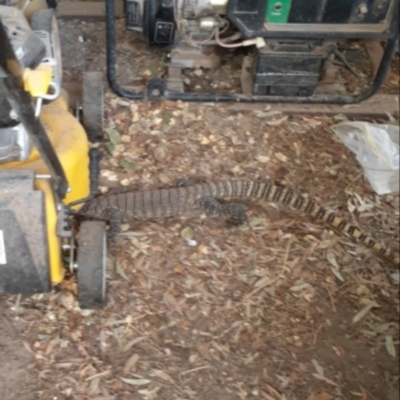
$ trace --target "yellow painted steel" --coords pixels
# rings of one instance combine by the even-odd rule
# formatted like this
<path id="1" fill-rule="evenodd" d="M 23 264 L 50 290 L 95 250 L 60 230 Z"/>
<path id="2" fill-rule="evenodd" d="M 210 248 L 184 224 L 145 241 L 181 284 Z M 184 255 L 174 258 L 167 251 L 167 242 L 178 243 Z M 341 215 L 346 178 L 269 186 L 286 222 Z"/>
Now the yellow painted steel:
<path id="1" fill-rule="evenodd" d="M 47 9 L 48 7 L 46 0 L 31 0 L 25 9 L 24 14 L 28 19 L 29 20 L 32 13 L 35 11 L 43 9 Z M 19 9 L 23 9 L 26 4 L 28 0 L 18 0 L 18 7 Z"/>
<path id="2" fill-rule="evenodd" d="M 28 68 L 24 69 L 23 76 L 24 89 L 30 93 L 32 97 L 38 98 L 46 95 L 48 91 L 49 86 L 51 82 L 53 70 L 50 64 L 42 63 L 33 70 Z"/>
<path id="3" fill-rule="evenodd" d="M 67 195 L 64 201 L 65 204 L 89 196 L 90 185 L 89 172 L 89 145 L 84 128 L 68 109 L 68 99 L 64 90 L 61 96 L 56 100 L 42 107 L 40 118 L 46 130 L 50 140 L 65 172 L 71 190 Z M 53 191 L 52 183 L 49 179 L 41 178 L 35 180 L 35 189 L 44 191 L 45 197 L 46 219 L 49 249 L 49 259 L 51 282 L 56 284 L 62 281 L 64 276 L 64 270 L 61 257 L 61 243 L 56 231 L 57 217 L 56 202 Z M 40 156 L 38 151 L 34 148 L 29 159 L 21 162 L 14 162 L 1 165 L 0 169 L 28 169 L 33 170 L 38 174 L 51 174 L 47 166 Z M 80 205 L 74 208 L 79 209 Z"/>

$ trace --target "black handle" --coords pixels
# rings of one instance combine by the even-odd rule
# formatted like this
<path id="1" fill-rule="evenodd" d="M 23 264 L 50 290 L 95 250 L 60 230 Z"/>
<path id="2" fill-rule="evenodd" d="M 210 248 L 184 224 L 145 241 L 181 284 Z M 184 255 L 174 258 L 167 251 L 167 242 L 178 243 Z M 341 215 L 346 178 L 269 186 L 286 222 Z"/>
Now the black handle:
<path id="1" fill-rule="evenodd" d="M 101 154 L 98 148 L 91 148 L 89 152 L 90 165 L 89 166 L 90 188 L 90 194 L 93 195 L 97 194 L 98 190 L 100 173 L 100 164 Z"/>

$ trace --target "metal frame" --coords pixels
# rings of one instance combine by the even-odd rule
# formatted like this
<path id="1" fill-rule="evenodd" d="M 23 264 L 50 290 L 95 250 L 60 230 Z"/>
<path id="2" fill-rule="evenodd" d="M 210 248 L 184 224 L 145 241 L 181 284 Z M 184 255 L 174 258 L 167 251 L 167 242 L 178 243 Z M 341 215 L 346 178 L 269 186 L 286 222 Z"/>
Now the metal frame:
<path id="1" fill-rule="evenodd" d="M 32 101 L 30 94 L 23 89 L 21 73 L 18 62 L 7 35 L 1 19 L 0 20 L 0 93 L 4 93 L 13 111 L 15 112 L 25 128 L 42 158 L 47 165 L 54 180 L 55 192 L 59 201 L 63 200 L 69 188 L 66 176 L 62 166 L 43 126 L 39 118 L 36 117 Z"/>
<path id="2" fill-rule="evenodd" d="M 108 82 L 112 91 L 119 96 L 134 100 L 144 100 L 155 101 L 163 98 L 174 101 L 201 102 L 224 102 L 257 103 L 292 103 L 315 104 L 358 104 L 370 98 L 378 91 L 384 80 L 390 68 L 390 63 L 396 50 L 397 44 L 399 37 L 399 24 L 395 15 L 391 25 L 390 32 L 383 35 L 383 38 L 388 38 L 387 44 L 379 67 L 371 86 L 363 92 L 357 95 L 326 95 L 320 94 L 307 97 L 289 96 L 258 96 L 239 94 L 224 94 L 196 93 L 190 92 L 184 93 L 167 90 L 165 80 L 157 78 L 150 80 L 147 86 L 147 90 L 142 92 L 134 92 L 126 90 L 119 85 L 116 78 L 116 40 L 115 17 L 115 0 L 106 0 L 106 41 L 107 75 Z M 356 34 L 357 38 L 376 38 L 376 35 Z M 289 33 L 286 37 L 298 36 L 298 32 Z M 283 39 L 284 34 L 276 32 L 276 35 Z M 398 16 L 398 3 L 396 10 Z"/>

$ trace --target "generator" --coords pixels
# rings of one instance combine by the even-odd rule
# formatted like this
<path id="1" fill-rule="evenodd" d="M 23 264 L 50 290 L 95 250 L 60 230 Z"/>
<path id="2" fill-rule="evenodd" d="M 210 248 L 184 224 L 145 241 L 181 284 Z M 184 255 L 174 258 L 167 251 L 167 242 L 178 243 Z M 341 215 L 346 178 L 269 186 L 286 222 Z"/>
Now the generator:
<path id="1" fill-rule="evenodd" d="M 131 92 L 120 87 L 115 78 L 116 53 L 115 8 L 114 0 L 106 0 L 107 44 L 107 71 L 109 83 L 114 92 L 121 96 L 139 100 L 145 98 L 156 100 L 163 97 L 172 100 L 194 101 L 275 102 L 329 103 L 343 104 L 360 103 L 375 94 L 380 87 L 390 67 L 390 63 L 397 47 L 399 32 L 399 0 L 124 0 L 124 10 L 126 34 L 130 31 L 138 32 L 145 37 L 150 48 L 165 49 L 166 66 L 164 75 L 150 80 L 145 92 Z M 337 90 L 330 92 L 320 87 L 327 75 L 334 76 L 334 67 L 339 64 L 357 78 L 357 73 L 340 50 L 339 43 L 345 40 L 380 40 L 385 42 L 385 48 L 379 69 L 368 88 L 358 93 L 344 93 Z M 182 73 L 185 69 L 215 69 L 220 67 L 222 51 L 232 52 L 240 51 L 245 53 L 241 69 L 240 88 L 239 93 L 202 93 L 185 91 Z"/>

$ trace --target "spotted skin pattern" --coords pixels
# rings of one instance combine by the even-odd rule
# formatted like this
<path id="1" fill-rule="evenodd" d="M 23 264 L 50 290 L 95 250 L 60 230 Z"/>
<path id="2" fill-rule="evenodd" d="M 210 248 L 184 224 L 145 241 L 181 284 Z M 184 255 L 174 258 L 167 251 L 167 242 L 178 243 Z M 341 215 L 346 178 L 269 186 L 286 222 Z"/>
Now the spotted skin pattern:
<path id="1" fill-rule="evenodd" d="M 115 191 L 96 197 L 85 204 L 79 213 L 86 217 L 104 219 L 110 222 L 111 235 L 116 235 L 120 222 L 128 220 L 149 220 L 177 216 L 195 210 L 202 209 L 212 215 L 229 217 L 228 224 L 233 225 L 239 225 L 245 221 L 247 209 L 245 205 L 237 203 L 220 204 L 217 200 L 248 198 L 258 198 L 270 202 L 276 203 L 310 216 L 316 220 L 327 224 L 336 230 L 349 236 L 375 251 L 381 256 L 397 265 L 400 265 L 399 257 L 351 224 L 331 211 L 323 208 L 314 201 L 294 192 L 292 189 L 275 185 L 267 182 L 229 180 L 223 181 L 193 184 L 185 180 L 180 180 L 178 187 L 140 191 Z"/>

